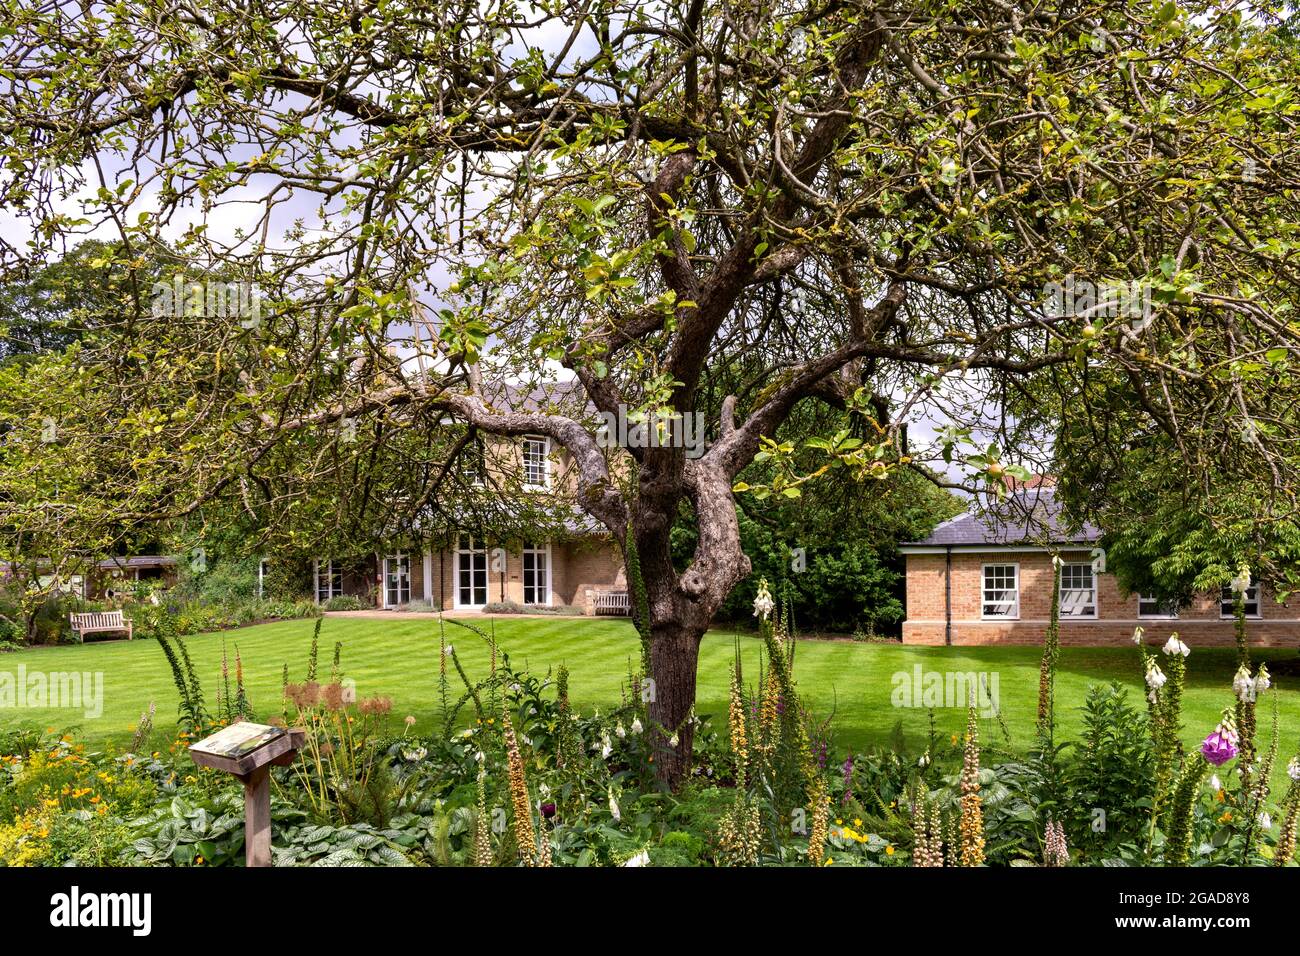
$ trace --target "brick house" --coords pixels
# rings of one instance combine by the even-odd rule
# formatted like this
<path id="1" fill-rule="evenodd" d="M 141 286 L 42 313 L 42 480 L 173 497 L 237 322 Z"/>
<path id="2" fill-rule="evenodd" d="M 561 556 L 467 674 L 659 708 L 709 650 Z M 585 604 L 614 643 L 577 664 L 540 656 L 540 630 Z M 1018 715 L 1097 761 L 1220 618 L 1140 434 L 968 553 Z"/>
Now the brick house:
<path id="1" fill-rule="evenodd" d="M 1232 594 L 1227 586 L 1219 593 L 1197 594 L 1187 607 L 1170 608 L 1147 596 L 1123 593 L 1113 575 L 1105 573 L 1100 529 L 1087 523 L 1080 529 L 1066 529 L 1050 485 L 1013 491 L 997 516 L 965 514 L 938 525 L 928 538 L 900 546 L 906 562 L 906 618 L 901 629 L 904 644 L 1040 644 L 1049 621 L 1053 582 L 1052 554 L 1061 556 L 1060 637 L 1062 644 L 1105 646 L 1131 642 L 1135 626 L 1143 626 L 1146 642 L 1164 642 L 1174 630 L 1194 646 L 1233 645 Z M 1300 644 L 1300 612 L 1276 600 L 1266 585 L 1255 583 L 1244 596 L 1251 642 L 1266 646 Z"/>
<path id="2" fill-rule="evenodd" d="M 419 601 L 447 611 L 477 611 L 492 603 L 510 601 L 523 606 L 575 606 L 587 613 L 626 613 L 628 604 L 626 579 L 621 551 L 604 528 L 575 509 L 576 475 L 569 452 L 544 435 L 526 435 L 518 438 L 484 437 L 465 451 L 459 474 L 468 497 L 477 496 L 502 513 L 530 511 L 546 518 L 538 523 L 552 528 L 545 540 L 529 540 L 515 534 L 510 540 L 484 541 L 468 530 L 443 529 L 411 545 L 388 547 L 376 554 L 344 558 L 323 555 L 312 560 L 313 597 L 319 604 L 341 595 L 356 596 L 382 609 L 396 609 Z M 526 392 L 503 384 L 490 391 L 495 404 L 514 410 L 535 411 L 581 400 L 573 383 L 556 383 Z M 265 561 L 259 573 L 259 588 L 267 570 Z M 611 457 L 624 453 L 609 449 Z M 468 517 L 460 523 L 473 527 Z"/>
<path id="3" fill-rule="evenodd" d="M 369 556 L 340 559 L 321 557 L 312 561 L 313 595 L 318 604 L 343 594 L 358 597 L 382 609 L 397 609 L 415 602 L 428 602 L 433 608 L 451 611 L 479 611 L 491 603 L 510 601 L 523 606 L 577 606 L 587 614 L 626 612 L 627 590 L 621 554 L 608 536 L 594 532 L 560 540 L 541 541 L 485 542 L 468 535 L 459 535 L 445 547 L 429 545 L 422 549 L 398 550 Z"/>

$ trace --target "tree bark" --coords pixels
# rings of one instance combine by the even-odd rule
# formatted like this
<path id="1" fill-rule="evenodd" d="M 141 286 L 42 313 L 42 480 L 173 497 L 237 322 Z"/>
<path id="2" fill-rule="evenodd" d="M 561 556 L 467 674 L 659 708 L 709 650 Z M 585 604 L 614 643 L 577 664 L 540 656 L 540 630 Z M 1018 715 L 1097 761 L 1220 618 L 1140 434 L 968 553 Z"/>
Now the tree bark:
<path id="1" fill-rule="evenodd" d="M 694 723 L 690 718 L 695 699 L 700 643 L 706 628 L 675 620 L 652 621 L 650 657 L 652 697 L 648 703 L 648 710 L 654 742 L 654 760 L 657 779 L 671 789 L 676 789 L 689 773 L 693 746 Z M 670 740 L 675 733 L 678 738 L 675 747 Z"/>

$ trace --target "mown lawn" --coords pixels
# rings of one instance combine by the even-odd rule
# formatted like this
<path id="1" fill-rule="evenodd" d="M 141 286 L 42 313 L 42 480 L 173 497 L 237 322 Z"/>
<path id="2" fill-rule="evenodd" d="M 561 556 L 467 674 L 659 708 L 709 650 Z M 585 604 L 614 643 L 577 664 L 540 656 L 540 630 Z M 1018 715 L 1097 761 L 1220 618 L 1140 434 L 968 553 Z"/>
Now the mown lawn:
<path id="1" fill-rule="evenodd" d="M 857 749 L 888 740 L 897 722 L 913 743 L 922 739 L 928 727 L 927 709 L 892 706 L 893 675 L 921 665 L 924 670 L 998 673 L 1001 703 L 1013 750 L 1025 747 L 1032 738 L 1036 710 L 1039 651 L 1031 647 L 926 648 L 808 640 L 798 646 L 795 672 L 801 691 L 821 716 L 832 711 L 835 750 Z M 89 741 L 126 740 L 150 701 L 157 703 L 157 726 L 168 727 L 176 714 L 177 694 L 164 658 L 155 640 L 29 649 L 0 656 L 0 673 L 16 674 L 20 664 L 30 671 L 103 671 L 103 716 L 91 720 L 74 710 L 0 709 L 0 725 L 39 724 L 61 728 L 76 726 Z M 321 634 L 320 673 L 327 676 L 335 641 L 343 642 L 343 667 L 361 696 L 383 695 L 393 699 L 395 723 L 409 713 L 417 718 L 419 730 L 432 730 L 438 708 L 438 621 L 394 615 L 388 619 L 327 617 Z M 635 632 L 625 620 L 497 618 L 492 621 L 500 644 L 513 660 L 541 673 L 563 662 L 569 666 L 572 698 L 583 710 L 618 703 L 630 659 L 639 653 Z M 186 639 L 211 704 L 219 679 L 222 644 L 241 653 L 251 700 L 261 715 L 279 714 L 282 665 L 288 663 L 292 680 L 303 679 L 314 621 L 301 619 Z M 1066 736 L 1079 730 L 1079 706 L 1089 684 L 1117 680 L 1129 686 L 1136 701 L 1142 692 L 1135 648 L 1063 650 L 1058 678 L 1058 718 Z M 1185 740 L 1193 745 L 1213 728 L 1222 708 L 1231 704 L 1232 650 L 1193 650 L 1185 709 Z M 717 630 L 706 637 L 701 654 L 698 712 L 725 720 L 729 665 L 733 658 L 733 635 Z M 1282 730 L 1281 765 L 1300 741 L 1300 680 L 1286 672 L 1296 668 L 1297 650 L 1258 651 L 1275 669 Z M 484 675 L 488 665 L 487 646 L 472 633 L 448 624 L 445 631 L 473 677 Z M 740 639 L 749 681 L 757 674 L 759 641 L 748 634 Z M 955 708 L 937 711 L 940 733 L 958 733 L 964 724 L 964 712 Z M 1272 701 L 1266 697 L 1258 715 L 1262 736 L 1269 728 Z M 1001 731 L 985 720 L 984 739 L 1001 741 Z"/>

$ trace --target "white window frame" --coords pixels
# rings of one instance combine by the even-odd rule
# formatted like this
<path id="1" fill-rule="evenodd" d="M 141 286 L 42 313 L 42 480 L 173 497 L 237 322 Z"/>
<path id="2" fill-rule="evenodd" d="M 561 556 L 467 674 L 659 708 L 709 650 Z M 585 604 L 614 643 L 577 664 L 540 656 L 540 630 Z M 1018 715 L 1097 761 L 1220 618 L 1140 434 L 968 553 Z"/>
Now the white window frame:
<path id="1" fill-rule="evenodd" d="M 1152 595 L 1145 595 L 1138 593 L 1138 618 L 1142 620 L 1178 620 L 1178 615 L 1176 607 L 1170 611 L 1158 611 L 1154 613 L 1144 612 L 1142 608 L 1144 602 L 1154 604 L 1159 608 L 1160 602 Z M 1168 602 L 1171 606 L 1173 602 Z"/>
<path id="2" fill-rule="evenodd" d="M 541 546 L 525 543 L 521 551 L 521 579 L 523 604 L 527 605 L 551 607 L 553 599 L 553 578 L 552 549 L 549 543 Z M 527 580 L 528 570 L 527 565 L 530 555 L 535 560 L 538 555 L 542 556 L 545 562 L 544 571 L 544 585 L 546 598 L 545 602 L 531 601 L 527 600 L 528 585 Z M 534 566 L 534 593 L 537 589 L 536 578 L 536 566 Z"/>
<path id="3" fill-rule="evenodd" d="M 988 562 L 981 565 L 981 619 L 994 621 L 1019 620 L 1020 614 L 1019 596 L 1020 586 L 1020 566 L 1018 562 Z M 990 568 L 1009 568 L 1013 569 L 1014 593 L 1014 601 L 1011 613 L 1007 614 L 986 614 L 986 606 L 989 602 L 988 598 L 987 573 Z"/>
<path id="4" fill-rule="evenodd" d="M 336 568 L 333 559 L 323 559 L 316 558 L 314 564 L 314 593 L 317 604 L 322 604 L 335 597 L 342 596 L 343 573 L 341 568 Z M 326 596 L 322 599 L 322 570 L 327 581 Z"/>
<path id="5" fill-rule="evenodd" d="M 265 579 L 269 563 L 268 558 L 260 558 L 258 566 L 257 587 L 257 594 L 258 600 L 265 600 Z"/>
<path id="6" fill-rule="evenodd" d="M 546 435 L 524 435 L 521 442 L 522 458 L 522 475 L 523 485 L 526 489 L 539 490 L 549 489 L 550 484 L 550 440 Z M 534 470 L 530 465 L 530 448 L 539 444 L 541 448 L 541 456 L 536 468 L 540 471 L 541 483 L 531 481 L 532 476 L 530 472 Z"/>
<path id="7" fill-rule="evenodd" d="M 1091 562 L 1063 562 L 1061 568 L 1060 591 L 1060 617 L 1075 620 L 1084 620 L 1097 619 L 1099 610 L 1098 603 L 1098 593 L 1097 574 Z M 1072 592 L 1081 592 L 1087 590 L 1091 590 L 1091 613 L 1075 613 L 1067 611 L 1066 598 L 1067 591 Z M 1084 568 L 1091 583 L 1091 588 L 1066 588 L 1066 581 L 1067 570 Z"/>
<path id="8" fill-rule="evenodd" d="M 458 609 L 476 610 L 482 608 L 490 601 L 490 572 L 488 560 L 489 553 L 485 543 L 475 541 L 472 536 L 457 536 L 455 553 L 453 587 L 453 608 Z M 474 554 L 481 554 L 483 560 L 482 569 L 483 591 L 485 600 L 481 603 L 467 603 L 462 601 L 461 588 L 462 557 L 471 558 L 470 577 L 470 595 L 472 600 L 474 588 L 474 570 L 472 566 L 472 558 Z"/>
<path id="9" fill-rule="evenodd" d="M 400 607 L 405 604 L 409 604 L 411 599 L 411 565 L 409 553 L 399 552 L 384 557 L 382 571 L 382 597 L 384 609 Z M 399 562 L 399 578 L 397 588 L 397 601 L 393 603 L 390 599 L 389 579 L 391 562 Z M 405 562 L 405 572 L 403 577 L 400 571 L 400 562 Z M 401 600 L 404 592 L 405 600 Z M 402 583 L 403 579 L 405 583 L 404 589 Z"/>
<path id="10" fill-rule="evenodd" d="M 1262 595 L 1259 583 L 1255 582 L 1248 587 L 1244 595 L 1244 603 L 1246 607 L 1245 618 L 1250 619 L 1262 619 Z M 1220 619 L 1230 620 L 1234 618 L 1234 612 L 1235 596 L 1230 585 L 1224 585 L 1221 590 L 1219 603 L 1220 607 Z M 1249 606 L 1252 602 L 1255 606 L 1255 611 L 1250 613 Z"/>

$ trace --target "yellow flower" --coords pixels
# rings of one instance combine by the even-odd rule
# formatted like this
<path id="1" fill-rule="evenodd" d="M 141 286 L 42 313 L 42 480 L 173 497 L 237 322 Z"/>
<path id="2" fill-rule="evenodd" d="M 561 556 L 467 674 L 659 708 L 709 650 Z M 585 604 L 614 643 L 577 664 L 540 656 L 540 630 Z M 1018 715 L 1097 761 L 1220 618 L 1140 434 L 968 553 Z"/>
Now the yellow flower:
<path id="1" fill-rule="evenodd" d="M 894 847 L 891 845 L 887 845 L 885 852 L 886 852 L 886 855 L 890 856 L 894 855 L 895 851 Z"/>
<path id="2" fill-rule="evenodd" d="M 862 824 L 862 820 L 859 818 L 855 818 L 853 821 L 853 827 L 860 827 Z"/>
<path id="3" fill-rule="evenodd" d="M 1230 811 L 1225 811 L 1223 815 L 1219 818 L 1219 822 L 1224 823 L 1229 823 L 1232 819 L 1232 815 Z"/>

